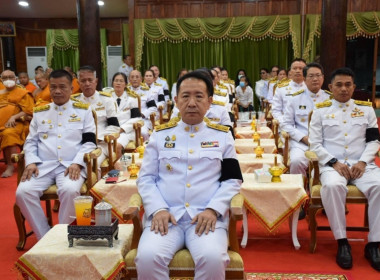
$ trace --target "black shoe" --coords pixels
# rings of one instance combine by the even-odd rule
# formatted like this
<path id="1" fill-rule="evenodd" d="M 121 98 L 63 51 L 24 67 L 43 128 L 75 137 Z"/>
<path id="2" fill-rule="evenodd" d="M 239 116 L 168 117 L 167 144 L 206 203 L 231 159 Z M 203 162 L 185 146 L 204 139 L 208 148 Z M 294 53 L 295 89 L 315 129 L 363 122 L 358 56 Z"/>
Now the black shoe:
<path id="1" fill-rule="evenodd" d="M 305 218 L 306 217 L 306 213 L 303 206 L 300 208 L 300 210 L 298 220 L 301 220 Z"/>
<path id="2" fill-rule="evenodd" d="M 352 268 L 352 261 L 351 248 L 349 244 L 340 244 L 342 245 L 338 245 L 338 250 L 337 252 L 336 261 L 339 266 L 344 269 L 348 269 Z"/>
<path id="3" fill-rule="evenodd" d="M 380 271 L 380 251 L 377 243 L 368 243 L 365 247 L 365 256 L 367 260 L 369 260 L 370 263 L 373 268 L 379 271 Z"/>

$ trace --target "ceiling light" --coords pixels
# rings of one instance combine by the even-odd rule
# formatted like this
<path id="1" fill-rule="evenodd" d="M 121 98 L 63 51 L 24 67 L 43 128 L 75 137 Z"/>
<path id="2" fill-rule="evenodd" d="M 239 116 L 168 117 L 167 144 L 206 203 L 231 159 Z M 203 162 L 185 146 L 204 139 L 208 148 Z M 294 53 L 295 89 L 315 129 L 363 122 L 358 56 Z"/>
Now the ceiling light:
<path id="1" fill-rule="evenodd" d="M 104 1 L 98 1 L 98 5 L 101 6 L 105 5 L 104 4 Z"/>
<path id="2" fill-rule="evenodd" d="M 21 6 L 25 7 L 29 6 L 29 3 L 26 1 L 20 1 L 17 3 Z"/>

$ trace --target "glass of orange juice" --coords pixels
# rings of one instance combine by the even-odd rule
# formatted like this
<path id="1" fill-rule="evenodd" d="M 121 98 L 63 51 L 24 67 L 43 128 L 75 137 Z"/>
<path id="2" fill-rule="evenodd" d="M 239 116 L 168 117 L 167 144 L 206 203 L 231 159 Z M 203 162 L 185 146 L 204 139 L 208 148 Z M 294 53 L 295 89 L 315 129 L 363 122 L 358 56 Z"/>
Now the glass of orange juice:
<path id="1" fill-rule="evenodd" d="M 75 198 L 74 199 L 74 203 L 76 215 L 77 225 L 91 225 L 91 214 L 93 198 L 90 196 L 79 196 Z"/>

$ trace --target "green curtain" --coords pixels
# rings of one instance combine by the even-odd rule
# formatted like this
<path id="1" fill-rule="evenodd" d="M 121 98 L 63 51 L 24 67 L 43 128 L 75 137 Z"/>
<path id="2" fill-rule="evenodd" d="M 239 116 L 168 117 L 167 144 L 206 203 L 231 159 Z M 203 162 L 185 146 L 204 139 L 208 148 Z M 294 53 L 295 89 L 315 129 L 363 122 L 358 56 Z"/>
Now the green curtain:
<path id="1" fill-rule="evenodd" d="M 347 40 L 353 39 L 357 37 L 374 38 L 380 36 L 380 11 L 375 11 L 371 12 L 349 13 L 347 15 L 346 34 Z M 321 15 L 310 15 L 306 15 L 305 34 L 303 57 L 308 61 L 313 61 L 316 55 L 319 54 L 321 29 Z"/>
<path id="2" fill-rule="evenodd" d="M 271 41 L 284 40 L 290 36 L 292 44 L 293 52 L 293 57 L 299 57 L 301 53 L 300 44 L 300 15 L 281 16 L 254 17 L 209 18 L 164 19 L 142 19 L 134 21 L 135 35 L 135 54 L 136 68 L 140 69 L 143 58 L 143 49 L 147 42 L 160 44 L 166 42 L 180 45 L 185 42 L 198 43 L 205 41 L 209 41 L 213 43 L 226 42 L 234 43 L 247 39 L 253 42 L 271 38 Z"/>
<path id="3" fill-rule="evenodd" d="M 129 24 L 124 24 L 123 22 L 122 27 L 122 45 L 123 55 L 130 54 L 129 51 Z"/>
<path id="4" fill-rule="evenodd" d="M 47 56 L 47 62 L 48 66 L 54 69 L 59 69 L 65 66 L 69 66 L 76 72 L 79 68 L 79 38 L 77 29 L 48 29 L 46 32 Z M 107 79 L 106 46 L 107 46 L 106 32 L 105 28 L 100 30 L 101 52 L 102 74 L 103 86 L 104 84 L 106 87 Z"/>

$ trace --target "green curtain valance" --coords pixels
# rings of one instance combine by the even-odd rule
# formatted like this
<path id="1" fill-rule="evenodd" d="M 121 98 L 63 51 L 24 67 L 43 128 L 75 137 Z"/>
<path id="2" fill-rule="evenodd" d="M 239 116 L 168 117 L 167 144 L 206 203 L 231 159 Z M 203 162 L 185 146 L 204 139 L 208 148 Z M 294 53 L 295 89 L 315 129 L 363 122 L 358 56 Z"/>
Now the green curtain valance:
<path id="1" fill-rule="evenodd" d="M 353 39 L 358 37 L 375 38 L 380 36 L 380 11 L 372 11 L 374 12 L 347 13 L 346 34 L 347 40 Z M 319 39 L 321 34 L 321 15 L 316 15 L 308 14 L 306 17 L 305 32 L 304 43 L 303 58 L 309 61 L 313 60 L 319 43 Z"/>
<path id="2" fill-rule="evenodd" d="M 160 43 L 164 41 L 168 41 L 172 43 L 180 43 L 184 41 L 194 42 L 192 43 L 200 42 L 206 39 L 213 42 L 218 42 L 226 40 L 233 42 L 238 42 L 244 39 L 258 40 L 262 40 L 268 37 L 281 40 L 291 36 L 292 40 L 294 54 L 295 58 L 300 56 L 300 16 L 296 15 L 278 16 L 252 17 L 211 18 L 154 19 L 138 19 L 134 21 L 135 31 L 135 53 L 136 67 L 140 69 L 144 42 L 145 39 L 153 43 Z"/>

